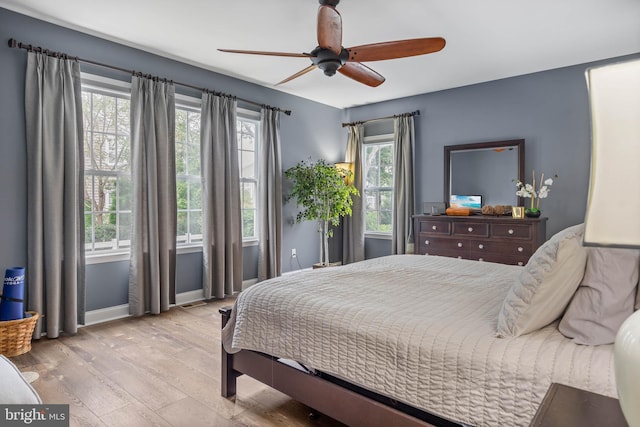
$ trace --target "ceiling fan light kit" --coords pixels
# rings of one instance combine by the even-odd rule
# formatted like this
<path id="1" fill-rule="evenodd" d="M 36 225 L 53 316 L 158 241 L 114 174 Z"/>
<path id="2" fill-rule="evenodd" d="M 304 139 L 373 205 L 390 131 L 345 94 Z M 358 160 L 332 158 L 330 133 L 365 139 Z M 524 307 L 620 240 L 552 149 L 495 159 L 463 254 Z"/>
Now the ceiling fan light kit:
<path id="1" fill-rule="evenodd" d="M 443 49 L 446 43 L 444 39 L 440 37 L 419 38 L 369 44 L 348 48 L 342 47 L 342 19 L 340 14 L 335 8 L 340 0 L 319 0 L 317 23 L 317 34 L 318 46 L 309 53 L 295 53 L 256 51 L 228 49 L 217 49 L 224 52 L 260 55 L 309 58 L 313 64 L 290 76 L 275 85 L 281 85 L 305 74 L 317 68 L 321 69 L 326 76 L 333 76 L 338 72 L 354 80 L 371 87 L 377 87 L 385 81 L 384 77 L 361 62 L 378 61 L 403 58 L 437 52 Z"/>

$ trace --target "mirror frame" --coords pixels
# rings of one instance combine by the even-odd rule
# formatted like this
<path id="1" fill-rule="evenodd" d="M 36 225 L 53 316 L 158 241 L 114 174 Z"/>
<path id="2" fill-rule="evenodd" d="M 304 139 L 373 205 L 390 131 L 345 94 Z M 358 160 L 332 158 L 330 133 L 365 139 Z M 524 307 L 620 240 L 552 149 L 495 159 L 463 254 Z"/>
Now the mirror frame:
<path id="1" fill-rule="evenodd" d="M 444 200 L 448 208 L 450 205 L 450 190 L 451 184 L 450 180 L 451 164 L 451 153 L 459 151 L 466 151 L 478 149 L 505 148 L 509 148 L 514 147 L 518 149 L 518 170 L 517 179 L 524 183 L 525 161 L 525 139 L 512 139 L 514 140 L 493 141 L 453 145 L 444 146 Z M 524 202 L 522 198 L 518 196 L 518 205 L 523 205 Z M 514 183 L 514 194 L 516 190 Z"/>

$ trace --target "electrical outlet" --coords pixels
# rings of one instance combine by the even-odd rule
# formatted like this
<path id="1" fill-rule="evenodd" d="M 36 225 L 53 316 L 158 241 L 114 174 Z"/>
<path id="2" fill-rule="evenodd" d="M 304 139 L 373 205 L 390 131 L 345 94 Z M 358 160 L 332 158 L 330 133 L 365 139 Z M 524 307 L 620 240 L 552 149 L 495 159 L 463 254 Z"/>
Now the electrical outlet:
<path id="1" fill-rule="evenodd" d="M 295 248 L 292 248 L 291 251 L 291 256 L 292 258 L 296 258 L 297 257 L 297 253 Z"/>

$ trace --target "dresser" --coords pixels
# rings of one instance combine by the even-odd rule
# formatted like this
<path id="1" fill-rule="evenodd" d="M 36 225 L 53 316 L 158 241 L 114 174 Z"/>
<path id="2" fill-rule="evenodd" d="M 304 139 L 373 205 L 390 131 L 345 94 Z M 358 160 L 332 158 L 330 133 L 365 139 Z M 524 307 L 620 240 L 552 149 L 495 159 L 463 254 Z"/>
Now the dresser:
<path id="1" fill-rule="evenodd" d="M 416 253 L 426 255 L 436 255 L 515 265 L 525 265 L 536 249 L 546 241 L 546 224 L 547 218 L 525 219 L 514 219 L 507 216 L 503 217 L 485 216 L 437 216 L 415 215 L 414 220 L 414 229 Z"/>

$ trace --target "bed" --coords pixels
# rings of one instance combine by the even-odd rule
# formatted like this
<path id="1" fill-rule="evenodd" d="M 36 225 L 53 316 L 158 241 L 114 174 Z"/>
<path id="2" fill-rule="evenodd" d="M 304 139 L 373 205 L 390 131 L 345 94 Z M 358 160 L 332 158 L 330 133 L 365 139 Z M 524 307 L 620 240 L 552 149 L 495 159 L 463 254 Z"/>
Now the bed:
<path id="1" fill-rule="evenodd" d="M 558 331 L 558 319 L 546 326 L 514 336 L 498 332 L 507 300 L 513 297 L 514 285 L 528 268 L 435 256 L 393 255 L 339 267 L 300 272 L 262 282 L 240 293 L 232 310 L 224 313 L 222 337 L 223 345 L 223 396 L 235 395 L 235 377 L 246 373 L 349 425 L 425 425 L 524 426 L 529 424 L 551 383 L 560 383 L 616 398 L 612 345 L 577 345 Z M 388 419 L 376 413 L 379 405 L 387 413 Z"/>

